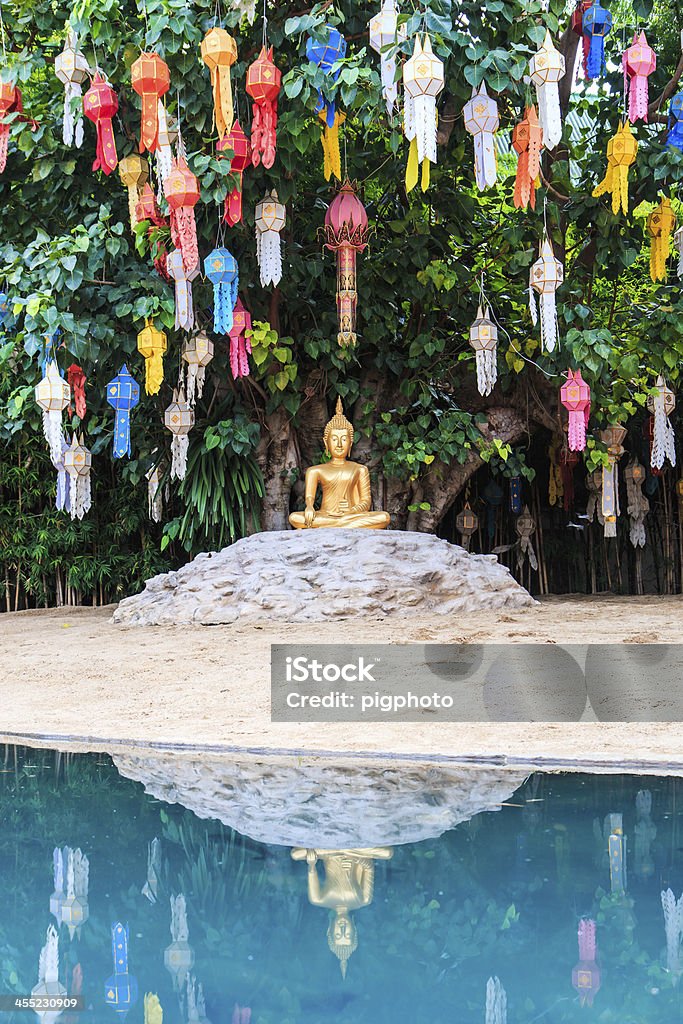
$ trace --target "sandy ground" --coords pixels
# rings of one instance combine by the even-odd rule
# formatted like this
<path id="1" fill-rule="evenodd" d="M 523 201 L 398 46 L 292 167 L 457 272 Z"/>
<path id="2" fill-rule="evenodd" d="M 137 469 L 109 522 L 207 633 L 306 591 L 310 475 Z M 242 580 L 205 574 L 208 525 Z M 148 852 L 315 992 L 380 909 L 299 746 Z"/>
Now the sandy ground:
<path id="1" fill-rule="evenodd" d="M 302 625 L 138 628 L 111 625 L 112 608 L 53 610 L 0 615 L 0 739 L 62 746 L 75 745 L 113 751 L 118 745 L 204 745 L 260 754 L 314 752 L 342 757 L 365 754 L 390 758 L 492 760 L 500 764 L 605 770 L 683 770 L 683 726 L 663 723 L 618 724 L 584 721 L 578 724 L 530 724 L 373 723 L 275 724 L 270 722 L 270 643 L 275 642 L 489 642 L 587 643 L 592 642 L 683 643 L 683 598 L 581 598 L 568 599 L 550 598 L 530 610 L 474 615 L 462 621 L 415 620 L 341 621 Z"/>

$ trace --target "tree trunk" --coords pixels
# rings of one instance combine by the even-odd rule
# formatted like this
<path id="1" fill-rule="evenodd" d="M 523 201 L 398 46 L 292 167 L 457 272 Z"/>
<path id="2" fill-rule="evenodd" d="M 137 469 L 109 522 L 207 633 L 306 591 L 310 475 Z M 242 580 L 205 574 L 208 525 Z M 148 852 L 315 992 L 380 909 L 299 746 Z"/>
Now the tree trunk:
<path id="1" fill-rule="evenodd" d="M 295 441 L 290 417 L 283 406 L 266 415 L 261 440 L 255 453 L 264 480 L 264 494 L 261 519 L 261 529 L 268 531 L 287 529 L 291 488 L 298 463 Z"/>

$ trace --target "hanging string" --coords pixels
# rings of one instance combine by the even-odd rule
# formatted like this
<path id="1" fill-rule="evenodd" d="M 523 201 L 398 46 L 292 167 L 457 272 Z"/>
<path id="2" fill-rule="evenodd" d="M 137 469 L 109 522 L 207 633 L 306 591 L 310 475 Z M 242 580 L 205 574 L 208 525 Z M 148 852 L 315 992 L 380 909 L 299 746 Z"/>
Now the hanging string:
<path id="1" fill-rule="evenodd" d="M 267 48 L 268 41 L 267 36 L 267 24 L 268 20 L 267 15 L 267 0 L 263 0 L 263 47 Z"/>
<path id="2" fill-rule="evenodd" d="M 149 31 L 148 18 L 146 6 L 146 0 L 141 0 L 142 11 L 145 23 L 144 49 L 147 50 L 147 43 Z"/>
<path id="3" fill-rule="evenodd" d="M 0 38 L 2 46 L 3 56 L 3 61 L 6 66 L 7 63 L 7 55 L 5 37 L 5 31 L 4 22 L 2 14 L 2 5 L 0 2 Z"/>

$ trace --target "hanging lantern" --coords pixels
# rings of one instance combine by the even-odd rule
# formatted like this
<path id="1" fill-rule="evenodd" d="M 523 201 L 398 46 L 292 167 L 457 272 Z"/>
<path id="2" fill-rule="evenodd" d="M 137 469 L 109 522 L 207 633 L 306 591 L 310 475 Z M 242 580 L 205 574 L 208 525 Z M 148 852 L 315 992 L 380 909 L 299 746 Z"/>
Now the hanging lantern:
<path id="1" fill-rule="evenodd" d="M 42 948 L 39 959 L 39 975 L 38 982 L 31 991 L 31 996 L 40 1001 L 45 1000 L 46 1005 L 50 1006 L 50 999 L 58 998 L 63 999 L 66 995 L 66 988 L 59 982 L 59 947 L 58 932 L 51 923 L 47 928 L 46 943 Z M 55 1017 L 59 1016 L 58 1012 Z"/>
<path id="2" fill-rule="evenodd" d="M 602 468 L 602 513 L 604 520 L 604 537 L 617 537 L 617 519 L 620 513 L 618 478 L 618 461 L 624 453 L 623 441 L 627 433 L 626 428 L 618 426 L 610 426 L 600 432 L 601 441 L 606 445 L 610 463 Z"/>
<path id="3" fill-rule="evenodd" d="M 586 446 L 586 430 L 590 415 L 590 389 L 582 377 L 581 370 L 573 371 L 568 368 L 567 379 L 560 389 L 560 397 L 562 405 L 567 409 L 569 415 L 568 430 L 568 441 L 569 449 L 576 452 L 583 451 Z"/>
<path id="4" fill-rule="evenodd" d="M 548 352 L 554 352 L 558 338 L 558 329 L 555 294 L 563 280 L 563 266 L 554 256 L 552 245 L 548 236 L 544 234 L 540 247 L 539 259 L 531 266 L 529 294 L 531 317 L 535 327 L 538 317 L 534 292 L 539 294 L 541 337 L 542 347 Z"/>
<path id="5" fill-rule="evenodd" d="M 604 41 L 612 26 L 612 14 L 598 0 L 594 0 L 583 14 L 583 35 L 589 39 L 588 53 L 586 63 L 586 78 L 591 79 L 599 78 L 606 67 L 604 52 Z"/>
<path id="6" fill-rule="evenodd" d="M 90 478 L 92 459 L 90 450 L 84 445 L 82 436 L 78 437 L 74 434 L 71 445 L 66 448 L 63 455 L 63 464 L 69 479 L 69 501 L 68 510 L 72 518 L 81 520 L 91 507 L 91 478 Z"/>
<path id="7" fill-rule="evenodd" d="M 488 96 L 485 82 L 483 80 L 478 90 L 473 89 L 471 98 L 463 109 L 465 128 L 474 138 L 475 162 L 475 180 L 480 191 L 495 185 L 497 177 L 497 163 L 495 149 L 494 134 L 499 127 L 498 106 L 494 99 Z"/>
<path id="8" fill-rule="evenodd" d="M 522 494 L 522 478 L 518 476 L 510 477 L 509 486 L 509 508 L 513 515 L 520 515 L 522 512 L 523 505 Z"/>
<path id="9" fill-rule="evenodd" d="M 553 44 L 549 31 L 546 31 L 544 41 L 530 62 L 530 78 L 536 89 L 539 119 L 543 134 L 543 142 L 546 149 L 553 150 L 561 140 L 562 132 L 562 122 L 558 83 L 565 75 L 565 59 Z"/>
<path id="10" fill-rule="evenodd" d="M 106 176 L 116 168 L 118 161 L 112 123 L 112 119 L 118 111 L 118 98 L 113 88 L 105 80 L 102 75 L 95 73 L 91 85 L 83 98 L 83 107 L 85 115 L 95 124 L 97 134 L 96 157 L 92 167 L 93 172 L 101 168 Z"/>
<path id="11" fill-rule="evenodd" d="M 128 926 L 118 922 L 111 928 L 112 940 L 112 950 L 114 973 L 105 983 L 105 1003 L 124 1019 L 131 1008 L 137 1001 L 138 995 L 137 979 L 128 972 L 128 954 L 129 932 Z"/>
<path id="12" fill-rule="evenodd" d="M 249 140 L 239 124 L 239 120 L 235 120 L 229 133 L 217 143 L 216 151 L 231 150 L 233 154 L 230 164 L 230 173 L 237 175 L 238 183 L 230 192 L 226 194 L 224 212 L 224 220 L 232 227 L 243 220 L 242 200 L 243 190 L 243 172 L 251 163 L 251 149 Z"/>
<path id="13" fill-rule="evenodd" d="M 74 363 L 69 366 L 67 370 L 67 381 L 74 399 L 75 412 L 82 422 L 86 414 L 86 397 L 85 393 L 86 375 L 80 366 Z M 69 412 L 71 416 L 71 410 Z"/>
<path id="14" fill-rule="evenodd" d="M 82 85 L 90 71 L 86 58 L 78 48 L 77 35 L 69 26 L 64 48 L 55 61 L 55 74 L 65 88 L 63 115 L 63 141 L 66 146 L 71 146 L 75 143 L 77 148 L 81 147 L 83 139 L 83 130 L 82 107 L 80 103 L 78 117 L 74 118 L 73 100 L 82 96 Z"/>
<path id="15" fill-rule="evenodd" d="M 113 457 L 116 459 L 131 455 L 130 430 L 130 413 L 139 401 L 139 386 L 129 373 L 125 363 L 116 377 L 111 380 L 107 386 L 107 401 L 115 410 L 115 423 L 113 441 Z"/>
<path id="16" fill-rule="evenodd" d="M 281 83 L 281 73 L 273 61 L 273 48 L 268 49 L 263 46 L 258 57 L 247 69 L 245 91 L 252 97 L 251 158 L 254 167 L 258 167 L 261 162 L 267 170 L 273 166 L 276 151 L 277 101 Z"/>
<path id="17" fill-rule="evenodd" d="M 148 395 L 153 395 L 158 393 L 163 382 L 163 356 L 167 349 L 167 337 L 165 333 L 155 327 L 152 320 L 146 318 L 145 327 L 137 334 L 137 344 L 138 350 L 145 360 L 145 390 Z"/>
<path id="18" fill-rule="evenodd" d="M 60 374 L 56 362 L 50 361 L 46 365 L 45 375 L 35 388 L 35 397 L 37 404 L 43 409 L 43 431 L 48 444 L 51 458 L 54 463 L 58 463 L 61 459 L 62 453 L 62 413 L 69 403 L 70 399 L 70 387 Z"/>
<path id="19" fill-rule="evenodd" d="M 676 220 L 669 197 L 662 197 L 658 205 L 649 215 L 647 219 L 647 230 L 651 238 L 650 259 L 650 275 L 653 282 L 667 280 L 667 262 L 669 254 L 671 241 L 671 235 L 676 225 Z"/>
<path id="20" fill-rule="evenodd" d="M 564 486 L 564 480 L 559 460 L 559 452 L 563 439 L 554 437 L 548 449 L 549 469 L 548 502 L 551 507 L 558 505 L 563 496 Z"/>
<path id="21" fill-rule="evenodd" d="M 89 862 L 87 856 L 79 849 L 68 848 L 66 871 L 66 894 L 61 907 L 61 920 L 68 928 L 71 940 L 76 933 L 80 939 L 81 929 L 89 916 L 88 896 L 89 880 Z M 88 489 L 88 508 L 90 503 L 89 484 L 89 464 L 87 469 Z M 90 458 L 90 454 L 86 449 L 82 449 Z"/>
<path id="22" fill-rule="evenodd" d="M 170 928 L 172 941 L 164 952 L 164 965 L 172 976 L 174 990 L 179 991 L 184 987 L 186 979 L 195 962 L 195 956 L 193 948 L 189 944 L 189 932 L 187 920 L 185 896 L 181 893 L 176 896 L 170 896 L 171 916 Z"/>
<path id="23" fill-rule="evenodd" d="M 594 920 L 584 918 L 579 921 L 578 930 L 579 961 L 572 971 L 572 984 L 579 996 L 579 1002 L 581 1006 L 592 1006 L 594 998 L 598 991 L 601 983 L 600 972 L 596 962 L 596 924 Z"/>
<path id="24" fill-rule="evenodd" d="M 397 103 L 398 89 L 396 78 L 397 67 L 396 54 L 388 52 L 387 48 L 391 46 L 396 47 L 406 39 L 406 25 L 398 26 L 398 9 L 395 0 L 383 0 L 381 11 L 372 18 L 369 24 L 369 36 L 370 46 L 380 55 L 380 67 L 382 86 L 382 92 L 386 102 L 388 116 L 391 118 Z"/>
<path id="25" fill-rule="evenodd" d="M 667 387 L 665 379 L 660 374 L 656 382 L 656 394 L 650 394 L 647 399 L 647 407 L 653 418 L 653 436 L 651 452 L 651 467 L 658 469 L 662 469 L 667 458 L 674 468 L 676 464 L 675 435 L 669 419 L 675 407 L 676 401 L 674 392 Z"/>
<path id="26" fill-rule="evenodd" d="M 612 211 L 616 216 L 621 208 L 624 214 L 628 214 L 628 169 L 635 161 L 638 145 L 628 122 L 624 121 L 618 128 L 616 133 L 609 141 L 607 145 L 607 168 L 605 176 L 592 192 L 593 197 L 597 198 L 609 191 L 612 196 Z"/>
<path id="27" fill-rule="evenodd" d="M 147 220 L 154 226 L 158 227 L 166 224 L 165 219 L 161 213 L 158 206 L 155 194 L 150 184 L 146 183 L 143 187 L 136 205 L 136 217 L 137 223 Z"/>
<path id="28" fill-rule="evenodd" d="M 212 360 L 214 353 L 214 345 L 205 331 L 199 331 L 184 341 L 182 352 L 182 359 L 187 365 L 185 388 L 188 404 L 192 407 L 195 403 L 195 396 L 201 399 L 205 381 L 206 368 Z"/>
<path id="29" fill-rule="evenodd" d="M 625 78 L 629 83 L 629 118 L 632 124 L 639 119 L 648 122 L 648 103 L 649 99 L 648 82 L 648 77 L 655 71 L 657 62 L 654 50 L 649 46 L 644 32 L 634 34 L 632 45 L 624 52 L 622 60 Z"/>
<path id="30" fill-rule="evenodd" d="M 337 253 L 337 307 L 339 327 L 338 343 L 343 346 L 356 344 L 355 328 L 357 303 L 356 272 L 356 253 L 362 253 L 367 246 L 369 231 L 367 214 L 354 186 L 347 178 L 327 210 L 325 217 L 325 247 Z"/>
<path id="31" fill-rule="evenodd" d="M 646 543 L 645 518 L 649 510 L 649 501 L 642 491 L 642 487 L 646 479 L 646 473 L 645 469 L 634 455 L 624 474 L 626 482 L 627 494 L 627 512 L 630 522 L 629 538 L 634 548 L 644 548 Z"/>
<path id="32" fill-rule="evenodd" d="M 522 514 L 518 516 L 515 524 L 515 528 L 519 538 L 517 553 L 517 564 L 518 572 L 522 572 L 525 560 L 528 558 L 529 564 L 532 569 L 537 570 L 538 566 L 537 558 L 533 545 L 532 537 L 536 529 L 535 519 L 530 514 L 528 506 L 524 505 Z"/>
<path id="33" fill-rule="evenodd" d="M 0 81 L 0 174 L 5 170 L 8 151 L 10 124 L 3 121 L 6 116 L 16 111 L 21 111 L 22 107 L 21 94 L 18 88 L 11 82 Z"/>
<path id="34" fill-rule="evenodd" d="M 9 315 L 10 309 L 10 302 L 8 294 L 0 289 L 0 325 L 3 324 Z"/>
<path id="35" fill-rule="evenodd" d="M 62 436 L 61 451 L 61 456 L 59 461 L 51 460 L 57 473 L 55 504 L 55 508 L 59 511 L 71 512 L 70 493 L 70 479 L 65 466 L 64 459 L 65 453 L 69 450 L 69 445 Z M 62 920 L 58 915 L 58 921 Z M 51 913 L 52 911 L 52 901 L 51 903 Z"/>
<path id="36" fill-rule="evenodd" d="M 259 266 L 261 285 L 266 288 L 269 284 L 276 286 L 282 278 L 282 264 L 280 231 L 284 228 L 286 217 L 285 206 L 279 202 L 277 191 L 273 189 L 270 194 L 266 194 L 263 200 L 257 204 L 255 211 L 255 222 L 257 253 L 257 261 Z"/>
<path id="37" fill-rule="evenodd" d="M 581 46 L 582 61 L 584 77 L 588 78 L 587 67 L 587 63 L 590 44 L 590 37 L 583 32 L 583 17 L 585 12 L 591 5 L 594 0 L 577 0 L 576 6 L 572 14 L 571 26 L 574 33 L 580 37 L 582 45 Z M 574 75 L 576 79 L 578 70 L 578 58 L 577 59 Z"/>
<path id="38" fill-rule="evenodd" d="M 164 188 L 166 180 L 173 168 L 173 146 L 178 136 L 177 122 L 167 114 L 163 101 L 159 99 L 158 104 L 158 122 L 157 145 L 155 152 L 155 161 L 157 180 L 157 197 L 160 201 L 164 196 Z"/>
<path id="39" fill-rule="evenodd" d="M 540 157 L 543 144 L 543 134 L 538 118 L 535 105 L 531 105 L 525 109 L 525 117 L 513 128 L 512 145 L 518 155 L 518 159 L 513 202 L 516 208 L 525 209 L 530 205 L 534 211 L 536 200 L 536 183 L 540 175 Z"/>
<path id="40" fill-rule="evenodd" d="M 437 162 L 437 121 L 436 98 L 444 87 L 444 65 L 433 53 L 430 37 L 426 33 L 422 41 L 418 33 L 415 40 L 413 54 L 403 67 L 403 80 L 405 93 L 404 132 L 410 143 L 410 148 L 406 172 L 406 188 L 409 192 L 417 183 L 419 166 L 422 166 L 421 185 L 422 191 L 426 191 L 429 186 L 430 164 Z"/>
<path id="41" fill-rule="evenodd" d="M 230 366 L 232 375 L 235 380 L 249 375 L 249 367 L 248 356 L 251 352 L 251 343 L 246 333 L 252 329 L 252 316 L 246 309 L 238 295 L 233 314 L 233 324 L 229 333 L 230 337 Z"/>
<path id="42" fill-rule="evenodd" d="M 332 129 L 335 122 L 335 102 L 332 97 L 333 91 L 332 85 L 338 80 L 341 69 L 333 66 L 345 58 L 347 47 L 346 39 L 337 29 L 329 25 L 323 25 L 318 29 L 319 39 L 309 36 L 306 45 L 306 55 L 311 63 L 316 65 L 329 79 L 329 83 L 319 88 L 316 109 L 316 113 L 325 111 L 327 127 Z"/>
<path id="43" fill-rule="evenodd" d="M 158 101 L 170 88 L 170 75 L 168 67 L 162 59 L 154 52 L 142 52 L 138 58 L 131 66 L 131 79 L 133 90 L 141 96 L 141 137 L 139 147 L 141 153 L 146 149 L 150 152 L 154 152 L 158 145 L 159 120 L 158 115 Z"/>
<path id="44" fill-rule="evenodd" d="M 461 545 L 467 551 L 469 551 L 470 545 L 470 538 L 475 533 L 478 528 L 479 522 L 478 517 L 471 509 L 469 502 L 466 502 L 463 508 L 456 518 L 456 528 L 461 536 Z"/>
<path id="45" fill-rule="evenodd" d="M 498 331 L 496 326 L 490 318 L 490 312 L 488 307 L 484 309 L 479 305 L 476 318 L 470 327 L 469 336 L 469 342 L 476 354 L 477 381 L 479 393 L 488 396 L 492 391 L 495 385 L 497 377 L 497 351 Z"/>
<path id="46" fill-rule="evenodd" d="M 182 254 L 178 249 L 166 255 L 166 266 L 169 277 L 174 281 L 175 291 L 175 329 L 193 330 L 195 321 L 191 280 L 186 271 L 183 262 Z M 196 269 L 192 276 L 196 276 Z"/>
<path id="47" fill-rule="evenodd" d="M 180 155 L 166 181 L 165 194 L 170 210 L 171 236 L 173 243 L 182 254 L 183 264 L 189 276 L 198 268 L 200 264 L 196 230 L 196 224 L 193 209 L 199 199 L 199 186 L 196 177 L 190 170 L 184 157 Z"/>
<path id="48" fill-rule="evenodd" d="M 683 151 L 683 91 L 677 93 L 672 99 L 669 106 L 667 144 L 679 149 Z"/>
<path id="49" fill-rule="evenodd" d="M 195 422 L 195 416 L 194 411 L 187 402 L 183 390 L 174 390 L 172 402 L 166 409 L 164 419 L 165 425 L 173 435 L 171 450 L 172 459 L 171 464 L 171 479 L 183 480 L 186 472 L 189 443 L 188 435 Z"/>
<path id="50" fill-rule="evenodd" d="M 233 311 L 236 302 L 239 282 L 239 274 L 237 261 L 227 249 L 223 247 L 215 248 L 204 260 L 204 273 L 213 284 L 214 296 L 214 333 L 227 335 L 232 327 Z"/>
<path id="51" fill-rule="evenodd" d="M 230 68 L 237 60 L 237 45 L 235 39 L 222 27 L 214 27 L 208 31 L 201 44 L 201 56 L 210 71 L 214 102 L 214 117 L 219 139 L 223 139 L 225 135 L 231 131 L 234 117 L 233 102 Z"/>
<path id="52" fill-rule="evenodd" d="M 146 474 L 148 485 L 148 515 L 153 522 L 157 523 L 161 521 L 163 513 L 163 496 L 161 484 L 161 473 L 159 465 L 150 469 Z M 151 869 L 148 862 L 148 881 L 143 889 L 143 894 L 147 895 L 151 902 L 156 902 L 156 886 L 158 882 L 157 874 Z M 154 882 L 155 890 L 151 889 L 150 876 Z"/>
<path id="53" fill-rule="evenodd" d="M 142 187 L 147 182 L 149 174 L 148 164 L 146 159 L 137 154 L 132 154 L 119 161 L 119 173 L 122 183 L 127 187 L 131 231 L 133 231 L 137 222 L 136 207 Z"/>

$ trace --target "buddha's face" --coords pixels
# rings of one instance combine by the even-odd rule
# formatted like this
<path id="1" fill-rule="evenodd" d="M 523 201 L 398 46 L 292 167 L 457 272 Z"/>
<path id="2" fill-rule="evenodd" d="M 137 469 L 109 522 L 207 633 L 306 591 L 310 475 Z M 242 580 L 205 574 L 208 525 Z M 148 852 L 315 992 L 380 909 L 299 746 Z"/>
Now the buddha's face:
<path id="1" fill-rule="evenodd" d="M 351 448 L 351 434 L 346 428 L 335 428 L 330 431 L 328 442 L 329 451 L 333 458 L 346 458 Z"/>
<path id="2" fill-rule="evenodd" d="M 356 930 L 353 922 L 348 914 L 343 912 L 337 914 L 332 926 L 331 934 L 331 938 L 334 944 L 341 947 L 355 947 L 356 943 Z"/>

